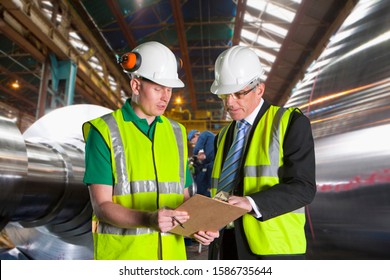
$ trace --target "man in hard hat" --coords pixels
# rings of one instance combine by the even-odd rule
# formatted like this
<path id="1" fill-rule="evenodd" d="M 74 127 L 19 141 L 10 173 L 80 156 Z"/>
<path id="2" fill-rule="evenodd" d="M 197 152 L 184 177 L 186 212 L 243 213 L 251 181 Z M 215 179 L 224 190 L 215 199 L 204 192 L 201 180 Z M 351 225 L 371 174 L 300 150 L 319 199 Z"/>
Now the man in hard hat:
<path id="1" fill-rule="evenodd" d="M 222 230 L 219 238 L 212 243 L 209 250 L 209 259 L 304 259 L 306 250 L 305 223 L 305 206 L 312 202 L 316 192 L 314 143 L 309 119 L 297 108 L 284 108 L 272 105 L 264 99 L 265 85 L 261 79 L 263 70 L 257 54 L 246 46 L 234 46 L 220 54 L 215 63 L 215 79 L 210 90 L 223 100 L 225 107 L 233 120 L 228 126 L 223 128 L 217 136 L 215 163 L 212 174 L 212 196 L 221 191 L 229 193 L 228 203 L 245 208 L 247 213 Z"/>
<path id="2" fill-rule="evenodd" d="M 194 180 L 196 184 L 197 188 L 197 193 L 210 197 L 211 179 L 211 174 L 214 162 L 214 146 L 215 134 L 210 131 L 206 130 L 201 132 L 195 129 L 188 132 L 188 139 L 192 147 L 194 166 Z"/>
<path id="3" fill-rule="evenodd" d="M 121 57 L 118 61 L 131 78 L 130 83 L 132 94 L 122 108 L 111 113 L 87 122 L 83 126 L 83 131 L 86 141 L 84 182 L 89 186 L 91 201 L 94 214 L 93 219 L 94 259 L 148 259 L 153 260 L 186 259 L 186 250 L 183 236 L 169 233 L 172 228 L 187 221 L 189 217 L 186 212 L 173 210 L 189 196 L 188 187 L 192 182 L 188 169 L 187 158 L 186 130 L 182 125 L 163 116 L 172 95 L 172 88 L 180 88 L 185 86 L 178 76 L 178 63 L 174 54 L 165 46 L 157 42 L 148 42 L 140 45 L 131 52 Z M 194 235 L 197 241 L 207 246 L 220 233 L 203 231 Z"/>

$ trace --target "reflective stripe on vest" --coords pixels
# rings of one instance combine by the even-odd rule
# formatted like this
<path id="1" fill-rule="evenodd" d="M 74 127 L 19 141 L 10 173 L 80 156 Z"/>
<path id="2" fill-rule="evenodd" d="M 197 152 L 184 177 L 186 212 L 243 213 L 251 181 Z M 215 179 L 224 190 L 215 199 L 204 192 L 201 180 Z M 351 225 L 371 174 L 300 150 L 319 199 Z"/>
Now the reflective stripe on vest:
<path id="1" fill-rule="evenodd" d="M 244 176 L 255 177 L 259 175 L 263 176 L 272 177 L 278 177 L 278 170 L 280 166 L 279 164 L 280 146 L 278 140 L 280 136 L 280 124 L 282 117 L 286 110 L 286 108 L 279 108 L 273 120 L 271 128 L 271 133 L 272 137 L 269 146 L 269 152 L 270 164 L 268 165 L 248 166 L 244 166 Z M 218 138 L 218 146 L 220 145 L 222 140 L 225 140 L 229 125 L 220 130 L 221 131 Z M 216 172 L 216 176 L 213 176 L 212 181 L 212 186 L 217 186 L 218 184 L 220 172 Z"/>
<path id="2" fill-rule="evenodd" d="M 130 229 L 118 228 L 114 226 L 108 225 L 110 224 L 104 224 L 103 227 L 101 223 L 97 226 L 101 228 L 98 229 L 99 233 L 107 234 L 124 235 L 135 235 L 148 234 L 157 233 L 159 232 L 150 228 L 132 228 Z M 171 235 L 171 233 L 161 233 L 161 235 Z"/>
<path id="3" fill-rule="evenodd" d="M 130 183 L 128 177 L 124 147 L 117 123 L 113 115 L 108 113 L 101 118 L 106 122 L 110 132 L 114 154 L 115 162 L 116 165 L 117 183 L 120 187 L 114 187 L 114 195 L 121 195 L 130 193 Z"/>
<path id="4" fill-rule="evenodd" d="M 184 168 L 185 164 L 183 161 L 184 157 L 183 151 L 184 153 L 184 147 L 182 131 L 178 123 L 170 119 L 169 120 L 173 128 L 176 139 L 178 146 L 180 162 L 180 171 L 181 185 L 184 186 L 185 184 L 185 178 L 184 174 L 185 170 Z"/>
<path id="5" fill-rule="evenodd" d="M 116 186 L 122 186 L 114 188 L 114 195 L 121 195 L 132 194 L 131 190 L 138 192 L 153 192 L 158 191 L 154 181 L 132 182 L 132 188 L 130 188 L 126 164 L 126 155 L 124 151 L 124 147 L 117 123 L 112 114 L 108 114 L 102 117 L 102 118 L 107 124 L 110 131 L 113 147 L 116 166 L 117 182 Z M 185 184 L 184 179 L 184 162 L 182 132 L 180 127 L 176 121 L 169 120 L 174 130 L 175 137 L 178 145 L 180 164 L 180 170 L 181 186 L 170 183 L 159 182 L 159 192 L 168 194 L 171 193 L 181 193 L 182 187 Z"/>
<path id="6" fill-rule="evenodd" d="M 85 123 L 83 127 L 83 136 L 87 137 L 91 124 L 99 131 L 110 150 L 114 181 L 113 202 L 128 208 L 143 211 L 154 211 L 163 206 L 175 208 L 183 202 L 184 197 L 185 167 L 188 155 L 185 134 L 185 128 L 181 125 L 162 116 L 162 122 L 156 124 L 156 130 L 152 141 L 144 139 L 145 135 L 131 122 L 123 121 L 122 110 L 117 110 L 112 113 Z M 94 253 L 95 259 L 132 259 L 141 260 L 152 259 L 156 260 L 167 259 L 186 259 L 186 253 L 183 236 L 167 233 L 162 233 L 151 228 L 141 227 L 126 229 L 118 228 L 100 221 L 94 215 L 92 224 L 94 244 Z M 145 244 L 149 247 L 145 251 Z"/>
<path id="7" fill-rule="evenodd" d="M 178 144 L 180 163 L 180 171 L 181 185 L 168 182 L 159 182 L 159 188 L 157 188 L 155 181 L 150 180 L 146 181 L 129 182 L 126 164 L 126 155 L 124 151 L 124 147 L 117 122 L 112 114 L 108 114 L 101 117 L 106 123 L 110 131 L 116 166 L 117 182 L 114 188 L 114 195 L 120 196 L 123 195 L 127 195 L 136 193 L 155 192 L 162 194 L 183 193 L 184 177 L 183 150 L 182 132 L 180 127 L 177 122 L 170 120 L 170 122 L 174 130 L 175 137 Z M 158 232 L 149 228 L 140 228 L 128 229 L 118 228 L 109 224 L 99 222 L 97 229 L 99 233 L 105 233 L 121 235 L 129 235 L 148 234 Z"/>
<path id="8" fill-rule="evenodd" d="M 244 161 L 243 173 L 243 195 L 249 195 L 270 188 L 279 183 L 278 171 L 283 164 L 283 143 L 285 134 L 293 108 L 287 109 L 271 105 L 270 107 L 260 120 L 258 125 L 254 129 L 252 139 L 248 140 L 247 154 Z M 259 255 L 286 254 L 301 254 L 305 252 L 306 246 L 306 241 L 304 232 L 305 216 L 304 217 L 304 207 L 294 211 L 273 218 L 266 221 L 259 221 L 251 215 L 245 214 L 242 218 L 243 225 L 247 241 L 252 252 Z M 226 142 L 227 129 L 224 134 L 219 137 L 219 148 L 218 148 L 213 171 L 213 183 L 214 195 L 219 179 L 223 156 L 223 147 Z"/>
<path id="9" fill-rule="evenodd" d="M 283 116 L 287 109 L 282 107 L 277 111 L 277 112 L 273 120 L 272 125 L 272 130 L 271 134 L 272 134 L 271 140 L 269 146 L 269 154 L 270 164 L 268 165 L 248 166 L 244 166 L 244 176 L 249 177 L 255 177 L 259 175 L 267 177 L 278 177 L 278 171 L 280 167 L 279 159 L 280 153 L 280 147 L 278 139 L 280 138 L 280 128 L 281 120 Z M 292 211 L 292 213 L 304 213 L 304 207 Z"/>

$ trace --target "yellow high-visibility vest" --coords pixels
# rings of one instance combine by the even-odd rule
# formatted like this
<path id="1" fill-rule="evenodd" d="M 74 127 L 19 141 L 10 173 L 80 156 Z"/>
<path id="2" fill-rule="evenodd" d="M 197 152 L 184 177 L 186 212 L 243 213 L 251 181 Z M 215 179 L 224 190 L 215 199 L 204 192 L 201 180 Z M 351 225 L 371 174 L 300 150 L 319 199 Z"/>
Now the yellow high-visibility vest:
<path id="1" fill-rule="evenodd" d="M 184 198 L 185 170 L 188 154 L 185 136 L 185 128 L 180 124 L 161 116 L 162 122 L 156 124 L 153 141 L 145 135 L 131 122 L 124 121 L 121 109 L 114 112 L 88 122 L 83 125 L 83 133 L 86 140 L 91 126 L 95 127 L 103 137 L 110 150 L 114 182 L 113 202 L 128 208 L 144 211 L 154 211 L 163 207 L 175 208 L 183 202 Z M 167 233 L 162 233 L 150 228 L 142 227 L 126 229 L 116 227 L 100 221 L 94 215 L 93 220 L 94 254 L 95 259 L 130 259 L 145 260 L 186 259 L 186 254 L 183 236 Z"/>
<path id="2" fill-rule="evenodd" d="M 285 135 L 291 114 L 297 109 L 293 108 L 283 108 L 275 106 L 271 106 L 260 120 L 253 133 L 253 137 L 248 142 L 248 151 L 244 163 L 243 178 L 243 195 L 249 195 L 270 188 L 279 183 L 278 170 L 283 164 L 283 147 Z M 245 214 L 242 219 L 245 234 L 251 250 L 254 254 L 261 255 L 302 254 L 306 253 L 306 240 L 304 227 L 305 223 L 304 207 L 291 212 L 281 215 L 265 221 L 260 221 L 249 214 Z M 218 146 L 212 176 L 212 188 L 211 193 L 213 197 L 216 193 L 219 179 L 223 163 L 223 153 L 228 127 L 224 127 L 220 132 L 218 139 Z"/>

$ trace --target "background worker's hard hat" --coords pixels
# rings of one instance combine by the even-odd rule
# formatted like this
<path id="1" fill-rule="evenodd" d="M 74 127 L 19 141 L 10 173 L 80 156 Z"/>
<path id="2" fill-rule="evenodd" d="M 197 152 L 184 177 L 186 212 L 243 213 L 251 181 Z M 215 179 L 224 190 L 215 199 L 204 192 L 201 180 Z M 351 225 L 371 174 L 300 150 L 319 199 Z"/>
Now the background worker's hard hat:
<path id="1" fill-rule="evenodd" d="M 163 86 L 174 88 L 179 88 L 184 87 L 184 83 L 178 78 L 178 70 L 181 64 L 181 61 L 177 59 L 173 52 L 169 48 L 158 42 L 152 41 L 141 44 L 132 50 L 132 52 L 124 54 L 118 61 L 121 65 L 126 73 L 145 78 Z"/>
<path id="2" fill-rule="evenodd" d="M 248 47 L 240 46 L 235 46 L 226 50 L 219 55 L 215 63 L 215 79 L 210 89 L 213 94 L 229 94 L 240 91 L 256 79 L 260 79 L 260 78 L 264 71 L 263 70 L 259 58 L 255 52 Z"/>
<path id="3" fill-rule="evenodd" d="M 196 133 L 199 133 L 199 131 L 194 129 L 195 130 L 191 130 L 188 134 L 188 140 L 191 141 L 193 137 L 194 137 Z"/>

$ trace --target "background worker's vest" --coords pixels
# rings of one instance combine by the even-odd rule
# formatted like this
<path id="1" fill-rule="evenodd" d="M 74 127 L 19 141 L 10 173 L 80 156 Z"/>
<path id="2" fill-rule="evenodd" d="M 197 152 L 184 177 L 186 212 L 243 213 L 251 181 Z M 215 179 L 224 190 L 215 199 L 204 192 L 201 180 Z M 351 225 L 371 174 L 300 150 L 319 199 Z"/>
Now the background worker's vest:
<path id="1" fill-rule="evenodd" d="M 287 129 L 291 114 L 297 109 L 291 108 L 282 108 L 275 106 L 271 106 L 261 118 L 253 133 L 253 137 L 248 140 L 248 149 L 244 164 L 243 195 L 249 195 L 270 188 L 279 183 L 278 170 L 283 164 L 283 148 L 285 133 Z M 249 214 L 245 214 L 242 219 L 246 238 L 253 253 L 259 255 L 304 254 L 306 250 L 306 241 L 304 229 L 305 221 L 304 207 L 293 212 L 287 213 L 265 221 L 260 221 Z M 216 192 L 220 175 L 223 158 L 223 153 L 228 127 L 221 130 L 218 140 L 218 146 L 212 177 L 213 177 L 212 196 L 214 196 Z"/>
<path id="2" fill-rule="evenodd" d="M 145 135 L 131 122 L 124 122 L 121 109 L 112 113 L 83 124 L 84 137 L 87 137 L 91 124 L 99 131 L 110 149 L 114 183 L 113 202 L 128 208 L 144 211 L 154 211 L 163 207 L 175 208 L 184 201 L 184 176 L 187 153 L 187 147 L 185 137 L 185 130 L 183 126 L 162 116 L 162 122 L 156 124 L 153 142 Z M 122 229 L 100 221 L 94 215 L 93 219 L 94 253 L 96 259 L 186 259 L 184 240 L 182 236 L 166 233 L 161 233 L 151 228 L 142 227 L 127 229 Z"/>

